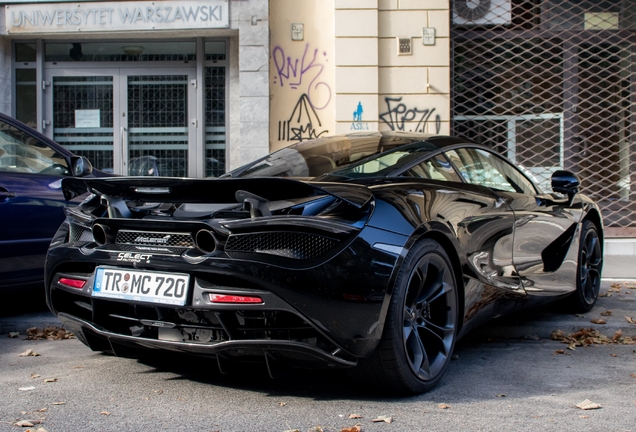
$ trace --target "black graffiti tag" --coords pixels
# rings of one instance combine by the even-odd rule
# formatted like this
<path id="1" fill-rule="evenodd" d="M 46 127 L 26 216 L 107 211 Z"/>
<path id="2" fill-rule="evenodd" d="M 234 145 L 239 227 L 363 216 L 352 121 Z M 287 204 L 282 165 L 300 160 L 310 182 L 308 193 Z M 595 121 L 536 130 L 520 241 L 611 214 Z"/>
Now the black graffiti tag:
<path id="1" fill-rule="evenodd" d="M 288 120 L 278 122 L 278 141 L 301 141 L 319 137 L 329 132 L 326 130 L 320 130 L 322 125 L 316 111 L 309 101 L 307 94 L 302 94 L 295 106 Z"/>
<path id="2" fill-rule="evenodd" d="M 403 97 L 386 97 L 385 100 L 387 107 L 387 111 L 379 115 L 380 120 L 386 123 L 393 130 L 405 131 L 405 123 L 416 122 L 415 132 L 424 132 L 426 124 L 433 114 L 436 108 L 426 109 L 420 109 L 416 107 L 409 109 L 402 101 Z M 438 113 L 435 117 L 436 134 L 441 131 L 441 118 Z"/>

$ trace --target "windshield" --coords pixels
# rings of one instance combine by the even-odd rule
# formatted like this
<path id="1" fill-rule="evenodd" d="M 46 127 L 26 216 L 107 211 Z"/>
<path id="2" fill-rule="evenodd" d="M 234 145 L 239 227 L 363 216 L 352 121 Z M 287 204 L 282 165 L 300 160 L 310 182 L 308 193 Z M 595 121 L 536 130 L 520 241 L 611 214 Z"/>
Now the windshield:
<path id="1" fill-rule="evenodd" d="M 427 137 L 402 136 L 376 133 L 365 133 L 321 138 L 292 145 L 277 151 L 247 166 L 228 174 L 234 177 L 295 177 L 314 178 L 328 173 L 349 177 L 372 176 L 385 175 L 416 158 L 420 158 L 423 152 L 436 151 L 437 147 L 421 141 Z"/>

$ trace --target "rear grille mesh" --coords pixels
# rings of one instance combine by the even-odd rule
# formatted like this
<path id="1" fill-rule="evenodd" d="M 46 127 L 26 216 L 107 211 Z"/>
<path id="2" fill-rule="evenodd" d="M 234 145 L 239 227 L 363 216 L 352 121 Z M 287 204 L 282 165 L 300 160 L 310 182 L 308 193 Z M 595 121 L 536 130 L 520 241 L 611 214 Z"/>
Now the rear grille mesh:
<path id="1" fill-rule="evenodd" d="M 117 234 L 115 242 L 119 245 L 142 246 L 158 246 L 170 248 L 189 249 L 194 247 L 194 242 L 191 233 L 177 233 L 155 232 L 132 231 L 126 230 L 119 230 Z"/>
<path id="2" fill-rule="evenodd" d="M 290 232 L 268 232 L 266 233 L 258 233 L 231 235 L 226 242 L 225 249 L 228 252 L 259 253 L 279 256 L 294 259 L 314 259 L 319 257 L 335 247 L 338 241 L 334 239 L 318 235 L 313 234 Z"/>
<path id="3" fill-rule="evenodd" d="M 70 239 L 72 243 L 77 245 L 81 244 L 85 244 L 93 241 L 93 237 L 91 229 L 75 223 L 70 223 Z"/>

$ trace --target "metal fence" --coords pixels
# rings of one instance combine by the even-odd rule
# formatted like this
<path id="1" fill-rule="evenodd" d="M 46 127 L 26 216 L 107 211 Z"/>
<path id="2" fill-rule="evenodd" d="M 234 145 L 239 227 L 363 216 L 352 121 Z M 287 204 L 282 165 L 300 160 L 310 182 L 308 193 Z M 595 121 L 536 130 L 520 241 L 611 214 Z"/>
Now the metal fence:
<path id="1" fill-rule="evenodd" d="M 606 226 L 636 236 L 636 186 L 634 178 L 636 163 L 634 96 L 636 92 L 634 69 L 636 45 L 636 0 L 452 0 L 452 24 L 453 80 L 452 101 L 453 133 L 493 147 L 526 169 L 545 190 L 550 191 L 550 176 L 556 170 L 565 169 L 575 172 L 582 180 L 581 190 L 598 202 L 602 209 Z"/>

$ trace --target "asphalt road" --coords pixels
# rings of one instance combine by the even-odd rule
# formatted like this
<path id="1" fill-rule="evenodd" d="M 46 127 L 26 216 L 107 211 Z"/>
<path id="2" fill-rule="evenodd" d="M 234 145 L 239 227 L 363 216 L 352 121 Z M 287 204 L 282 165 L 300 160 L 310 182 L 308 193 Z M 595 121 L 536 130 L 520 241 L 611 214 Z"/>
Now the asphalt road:
<path id="1" fill-rule="evenodd" d="M 617 329 L 636 337 L 636 325 L 627 323 L 625 316 L 636 317 L 636 291 L 623 286 L 611 296 L 601 298 L 593 311 L 583 316 L 563 314 L 555 307 L 546 307 L 492 323 L 462 340 L 456 348 L 457 359 L 452 362 L 445 378 L 437 389 L 421 396 L 396 398 L 366 389 L 342 373 L 304 372 L 271 381 L 261 365 L 252 365 L 228 375 L 219 375 L 214 362 L 207 359 L 165 354 L 134 360 L 93 353 L 76 340 L 54 341 L 26 341 L 19 338 L 0 337 L 0 431 L 16 431 L 22 429 L 12 423 L 26 419 L 42 420 L 41 426 L 50 432 L 83 430 L 222 431 L 320 431 L 336 431 L 359 424 L 363 431 L 550 430 L 610 431 L 636 431 L 636 365 L 636 345 L 595 345 L 570 351 L 565 344 L 548 339 L 551 331 L 559 329 L 569 332 L 585 327 L 592 327 L 611 337 Z M 52 318 L 41 312 L 0 317 L 1 330 L 49 322 Z M 601 404 L 601 409 L 583 411 L 574 406 L 586 399 Z M 605 325 L 593 325 L 590 320 L 611 309 Z M 391 416 L 392 423 L 371 423 L 377 416 Z M 41 355 L 36 357 L 18 357 L 29 348 Z M 349 414 L 360 414 L 361 419 L 349 419 Z M 605 282 L 602 293 L 610 289 L 610 282 Z M 54 377 L 56 382 L 43 382 Z"/>

